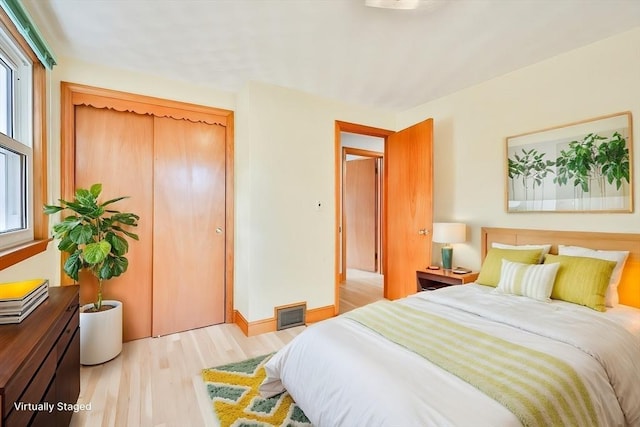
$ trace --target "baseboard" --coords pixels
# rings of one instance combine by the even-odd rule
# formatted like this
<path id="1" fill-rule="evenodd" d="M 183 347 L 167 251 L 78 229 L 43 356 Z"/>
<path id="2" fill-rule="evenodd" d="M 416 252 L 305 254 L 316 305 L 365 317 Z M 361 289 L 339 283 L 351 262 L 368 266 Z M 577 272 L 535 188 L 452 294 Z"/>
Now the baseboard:
<path id="1" fill-rule="evenodd" d="M 265 319 L 251 322 L 247 321 L 245 317 L 238 310 L 234 310 L 234 322 L 242 331 L 247 336 L 253 336 L 270 332 L 275 332 L 277 329 L 277 322 L 276 318 Z M 306 310 L 306 323 L 308 324 L 313 323 L 333 317 L 335 312 L 335 307 L 333 305 L 312 309 Z"/>
<path id="2" fill-rule="evenodd" d="M 233 323 L 235 323 L 242 331 L 246 336 L 248 336 L 249 324 L 247 320 L 244 317 L 238 310 L 234 310 L 233 315 Z"/>
<path id="3" fill-rule="evenodd" d="M 322 307 L 314 309 L 308 310 L 306 318 L 307 324 L 321 321 L 335 316 L 335 306 L 331 305 L 331 306 Z"/>

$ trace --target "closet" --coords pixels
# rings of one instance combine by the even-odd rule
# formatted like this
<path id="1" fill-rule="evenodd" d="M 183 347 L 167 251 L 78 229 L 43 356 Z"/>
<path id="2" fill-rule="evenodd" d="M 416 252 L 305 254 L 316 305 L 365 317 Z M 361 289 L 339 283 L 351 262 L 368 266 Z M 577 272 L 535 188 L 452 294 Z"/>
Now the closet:
<path id="1" fill-rule="evenodd" d="M 62 147 L 62 198 L 70 197 L 77 188 L 88 188 L 92 183 L 103 183 L 103 200 L 125 195 L 130 197 L 113 205 L 114 209 L 133 212 L 141 216 L 137 230 L 140 240 L 130 243 L 128 272 L 105 283 L 106 298 L 122 300 L 124 308 L 124 341 L 150 336 L 158 336 L 224 322 L 231 319 L 233 225 L 232 220 L 232 112 L 218 109 L 66 83 L 62 83 L 63 112 Z M 81 301 L 91 301 L 94 288 L 83 281 L 91 278 L 81 277 Z"/>

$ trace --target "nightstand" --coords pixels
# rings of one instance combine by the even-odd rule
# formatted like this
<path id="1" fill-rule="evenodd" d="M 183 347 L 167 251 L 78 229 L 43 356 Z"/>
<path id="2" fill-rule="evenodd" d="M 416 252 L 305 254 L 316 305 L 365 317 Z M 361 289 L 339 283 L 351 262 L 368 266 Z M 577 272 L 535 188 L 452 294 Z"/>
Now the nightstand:
<path id="1" fill-rule="evenodd" d="M 459 285 L 469 283 L 476 280 L 479 274 L 478 272 L 474 272 L 462 274 L 455 274 L 448 270 L 441 269 L 437 270 L 420 270 L 416 271 L 417 283 L 417 291 L 433 290 L 453 285 Z"/>

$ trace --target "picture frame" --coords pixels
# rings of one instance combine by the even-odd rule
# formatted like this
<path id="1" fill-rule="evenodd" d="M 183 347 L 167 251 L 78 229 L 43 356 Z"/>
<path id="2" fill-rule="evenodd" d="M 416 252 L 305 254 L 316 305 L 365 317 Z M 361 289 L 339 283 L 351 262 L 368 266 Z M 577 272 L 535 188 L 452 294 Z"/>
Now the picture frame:
<path id="1" fill-rule="evenodd" d="M 506 137 L 506 211 L 510 213 L 527 212 L 598 212 L 633 213 L 633 160 L 632 121 L 631 112 L 622 112 L 528 133 Z"/>

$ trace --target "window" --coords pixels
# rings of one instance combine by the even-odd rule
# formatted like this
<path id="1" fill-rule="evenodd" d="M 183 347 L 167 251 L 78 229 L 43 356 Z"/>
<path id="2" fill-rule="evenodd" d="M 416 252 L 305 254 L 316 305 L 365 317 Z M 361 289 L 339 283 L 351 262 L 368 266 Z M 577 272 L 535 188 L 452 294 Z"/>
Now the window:
<path id="1" fill-rule="evenodd" d="M 32 151 L 33 141 L 33 70 L 32 62 L 4 28 L 0 26 L 0 250 L 34 240 L 32 187 L 33 177 L 33 155 Z"/>
<path id="2" fill-rule="evenodd" d="M 3 216 L 3 223 L 0 227 L 0 271 L 47 250 L 50 239 L 47 216 L 43 214 L 42 205 L 47 203 L 47 142 L 46 138 L 47 120 L 46 114 L 47 102 L 47 69 L 51 69 L 56 63 L 51 52 L 19 0 L 0 0 L 0 143 L 3 180 L 0 184 L 0 210 Z"/>

